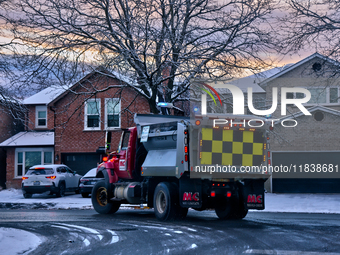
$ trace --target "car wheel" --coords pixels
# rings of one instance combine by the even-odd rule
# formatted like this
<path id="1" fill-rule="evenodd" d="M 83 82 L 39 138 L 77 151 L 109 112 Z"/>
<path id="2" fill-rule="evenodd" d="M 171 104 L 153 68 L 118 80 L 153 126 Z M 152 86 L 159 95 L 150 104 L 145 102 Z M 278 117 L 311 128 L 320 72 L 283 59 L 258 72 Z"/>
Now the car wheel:
<path id="1" fill-rule="evenodd" d="M 176 207 L 174 203 L 175 195 L 175 190 L 173 186 L 166 182 L 162 182 L 157 185 L 157 186 L 155 190 L 154 197 L 154 210 L 156 218 L 162 221 L 165 221 L 173 219 L 176 215 Z"/>
<path id="2" fill-rule="evenodd" d="M 117 202 L 111 201 L 110 202 L 108 192 L 104 181 L 100 181 L 95 184 L 95 185 L 92 190 L 91 197 L 92 204 L 94 208 L 98 213 L 103 214 L 112 214 L 116 212 L 119 208 L 121 203 Z"/>
<path id="3" fill-rule="evenodd" d="M 24 198 L 31 198 L 32 196 L 33 195 L 29 193 L 25 193 L 23 194 Z"/>
<path id="4" fill-rule="evenodd" d="M 88 198 L 89 197 L 89 193 L 85 192 L 80 194 L 83 196 L 82 197 L 84 198 Z"/>
<path id="5" fill-rule="evenodd" d="M 65 195 L 65 184 L 64 183 L 60 183 L 59 185 L 59 189 L 57 193 L 56 192 L 57 197 L 64 197 Z"/>

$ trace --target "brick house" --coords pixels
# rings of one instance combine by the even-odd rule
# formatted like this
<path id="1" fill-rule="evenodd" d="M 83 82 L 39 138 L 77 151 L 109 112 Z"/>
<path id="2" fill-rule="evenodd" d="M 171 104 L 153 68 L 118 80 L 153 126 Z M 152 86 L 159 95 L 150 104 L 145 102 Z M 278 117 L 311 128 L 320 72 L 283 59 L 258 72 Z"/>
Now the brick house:
<path id="1" fill-rule="evenodd" d="M 18 108 L 16 103 L 10 102 L 5 102 L 6 99 L 2 99 L 4 100 L 0 103 L 0 143 L 4 141 L 14 135 L 14 134 L 23 130 L 23 126 L 19 119 L 20 117 L 20 109 Z M 6 150 L 0 147 L 0 191 L 2 188 L 6 188 Z"/>
<path id="2" fill-rule="evenodd" d="M 272 161 L 274 166 L 287 165 L 322 164 L 331 164 L 340 166 L 340 136 L 338 135 L 340 123 L 340 79 L 335 75 L 335 70 L 339 67 L 339 63 L 329 59 L 320 54 L 315 53 L 263 81 L 259 84 L 266 92 L 266 101 L 271 105 L 273 87 L 278 87 L 278 106 L 276 111 L 272 114 L 272 118 L 281 120 L 276 122 L 275 128 L 271 136 L 271 141 Z M 272 178 L 272 191 L 277 192 L 336 193 L 340 193 L 340 178 L 335 176 L 331 178 L 311 178 L 307 175 L 303 176 L 309 178 Z M 312 115 L 308 116 L 302 113 L 300 109 L 294 105 L 287 105 L 287 116 L 281 116 L 281 104 L 280 100 L 281 96 L 280 92 L 282 87 L 299 87 L 308 89 L 311 94 L 311 99 L 304 105 Z M 298 123 L 296 127 L 288 128 L 283 126 L 279 123 L 284 119 L 294 119 Z M 287 98 L 299 99 L 305 97 L 300 93 L 287 93 Z"/>
<path id="3" fill-rule="evenodd" d="M 97 166 L 100 159 L 99 149 L 105 146 L 106 132 L 112 132 L 111 150 L 115 150 L 120 139 L 121 129 L 132 126 L 134 113 L 150 113 L 148 101 L 127 85 L 130 81 L 121 75 L 114 73 L 110 73 L 103 69 L 96 69 L 68 88 L 56 88 L 50 87 L 24 100 L 23 104 L 27 106 L 26 130 L 15 135 L 0 144 L 7 152 L 7 188 L 20 188 L 21 178 L 29 167 L 36 164 L 63 163 L 80 174 L 84 174 L 90 169 Z"/>

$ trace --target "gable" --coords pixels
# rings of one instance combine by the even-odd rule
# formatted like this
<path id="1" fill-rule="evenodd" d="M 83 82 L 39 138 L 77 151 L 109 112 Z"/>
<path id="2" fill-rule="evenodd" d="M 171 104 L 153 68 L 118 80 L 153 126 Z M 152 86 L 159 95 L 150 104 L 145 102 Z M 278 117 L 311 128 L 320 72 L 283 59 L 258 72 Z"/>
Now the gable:
<path id="1" fill-rule="evenodd" d="M 337 69 L 339 68 L 340 63 L 330 59 L 318 53 L 315 53 L 310 56 L 294 64 L 288 66 L 281 71 L 266 79 L 259 83 L 260 87 L 265 87 L 274 80 L 280 78 L 305 78 L 326 77 L 330 70 Z"/>
<path id="2" fill-rule="evenodd" d="M 99 89 L 103 90 L 103 86 L 98 86 L 98 82 L 95 86 L 92 82 L 95 82 L 95 79 L 98 79 L 98 77 L 106 77 L 106 79 L 113 81 L 112 83 L 116 86 L 122 86 L 128 84 L 133 83 L 133 81 L 127 77 L 115 72 L 110 72 L 103 68 L 98 68 L 90 73 L 86 75 L 78 81 L 71 85 L 59 86 L 52 86 L 45 89 L 35 94 L 34 95 L 23 100 L 23 104 L 28 105 L 45 105 L 52 104 L 62 98 L 69 93 L 77 93 L 81 87 L 82 93 L 92 93 Z"/>

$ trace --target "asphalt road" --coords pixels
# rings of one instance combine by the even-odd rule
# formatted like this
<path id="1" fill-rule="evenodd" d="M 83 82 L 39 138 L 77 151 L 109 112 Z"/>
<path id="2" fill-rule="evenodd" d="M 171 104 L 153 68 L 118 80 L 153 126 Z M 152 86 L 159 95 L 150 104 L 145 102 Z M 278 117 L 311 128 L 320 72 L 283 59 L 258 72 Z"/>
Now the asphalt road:
<path id="1" fill-rule="evenodd" d="M 38 235 L 44 241 L 32 254 L 136 254 L 257 254 L 276 254 L 289 255 L 306 254 L 317 255 L 322 254 L 329 255 L 340 254 L 340 215 L 332 214 L 310 214 L 255 212 L 250 212 L 245 219 L 237 221 L 222 221 L 218 219 L 213 211 L 198 212 L 190 210 L 186 219 L 182 221 L 160 222 L 153 216 L 153 210 L 119 210 L 115 215 L 100 215 L 92 210 L 16 210 L 0 209 L 0 227 L 22 229 Z M 1 246 L 1 255 L 6 255 L 6 248 Z"/>

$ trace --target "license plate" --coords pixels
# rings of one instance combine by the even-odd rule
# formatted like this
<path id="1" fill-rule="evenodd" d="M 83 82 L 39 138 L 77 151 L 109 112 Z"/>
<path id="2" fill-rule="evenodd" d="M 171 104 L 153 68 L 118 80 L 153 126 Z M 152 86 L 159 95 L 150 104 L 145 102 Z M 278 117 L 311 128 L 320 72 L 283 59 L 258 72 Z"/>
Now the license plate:
<path id="1" fill-rule="evenodd" d="M 33 185 L 40 185 L 40 181 L 35 181 L 34 180 Z"/>

